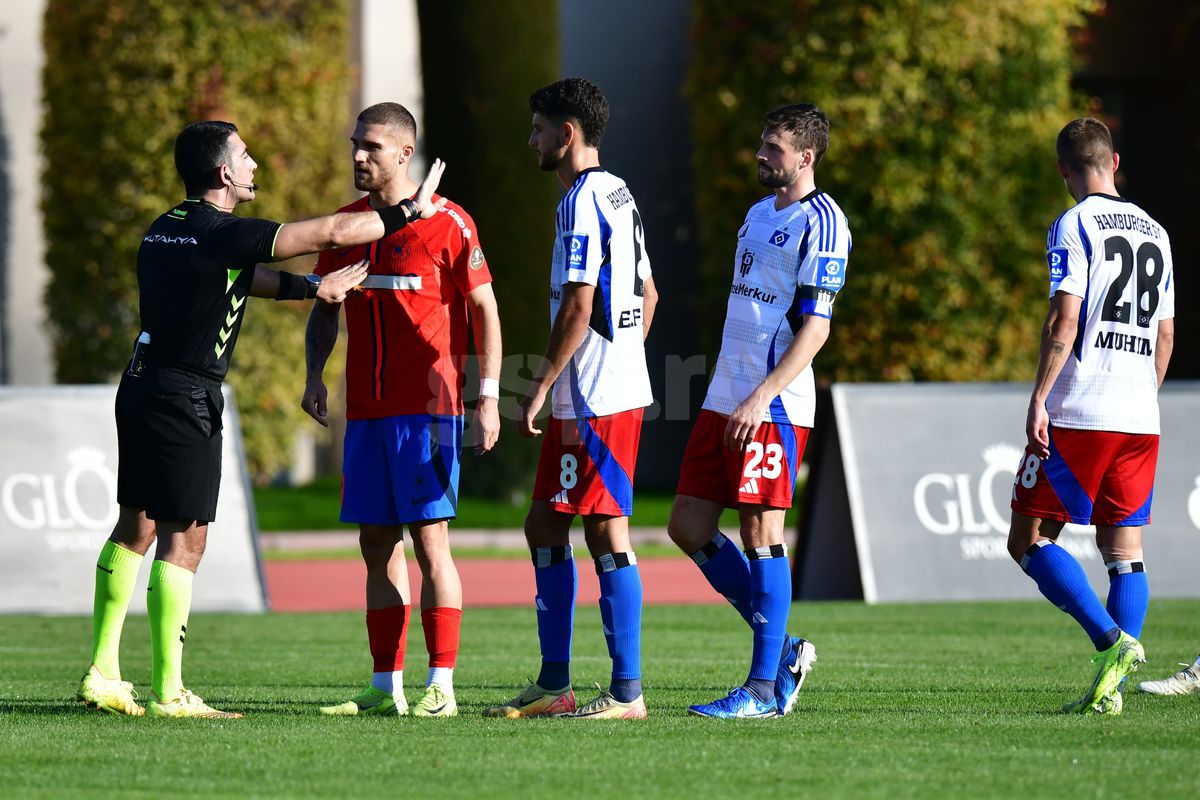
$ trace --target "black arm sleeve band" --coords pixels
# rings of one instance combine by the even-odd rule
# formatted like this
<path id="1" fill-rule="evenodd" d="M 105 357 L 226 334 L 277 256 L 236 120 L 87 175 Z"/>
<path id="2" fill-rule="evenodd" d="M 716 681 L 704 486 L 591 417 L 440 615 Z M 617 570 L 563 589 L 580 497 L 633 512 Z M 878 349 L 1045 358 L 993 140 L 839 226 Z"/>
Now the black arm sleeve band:
<path id="1" fill-rule="evenodd" d="M 383 222 L 385 227 L 384 237 L 388 236 L 404 227 L 410 220 L 409 218 L 408 207 L 412 205 L 410 201 L 402 201 L 400 204 L 375 210 Z"/>
<path id="2" fill-rule="evenodd" d="M 308 281 L 301 276 L 282 270 L 278 272 L 279 284 L 275 300 L 305 300 L 308 296 Z"/>

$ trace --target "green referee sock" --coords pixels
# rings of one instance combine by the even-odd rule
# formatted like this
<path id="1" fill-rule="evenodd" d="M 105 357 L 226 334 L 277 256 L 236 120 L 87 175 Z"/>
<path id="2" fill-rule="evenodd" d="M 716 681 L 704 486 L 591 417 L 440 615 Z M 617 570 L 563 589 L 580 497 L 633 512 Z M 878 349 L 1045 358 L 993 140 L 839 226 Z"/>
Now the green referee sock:
<path id="1" fill-rule="evenodd" d="M 150 622 L 152 653 L 152 689 L 161 701 L 168 702 L 178 699 L 183 689 L 181 670 L 183 648 L 192 595 L 193 572 L 165 561 L 155 560 L 152 565 L 147 591 L 147 608 Z"/>
<path id="2" fill-rule="evenodd" d="M 124 623 L 139 567 L 145 557 L 108 540 L 104 545 L 98 557 L 96 575 L 93 614 L 92 663 L 103 677 L 116 680 L 121 677 L 119 659 L 120 641 Z"/>

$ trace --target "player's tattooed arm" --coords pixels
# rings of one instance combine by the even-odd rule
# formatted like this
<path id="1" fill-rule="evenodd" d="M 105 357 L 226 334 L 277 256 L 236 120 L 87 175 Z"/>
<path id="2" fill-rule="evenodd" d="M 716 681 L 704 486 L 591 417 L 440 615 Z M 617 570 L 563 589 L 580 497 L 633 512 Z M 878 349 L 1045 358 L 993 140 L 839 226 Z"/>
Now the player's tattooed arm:
<path id="1" fill-rule="evenodd" d="M 1070 350 L 1078 331 L 1078 320 L 1083 298 L 1060 291 L 1054 295 L 1043 326 L 1042 341 L 1038 366 L 1028 411 L 1026 427 L 1028 445 L 1035 454 L 1043 458 L 1049 455 L 1049 416 L 1046 407 L 1046 400 L 1070 354 Z"/>
<path id="2" fill-rule="evenodd" d="M 320 424 L 327 427 L 327 389 L 323 382 L 323 370 L 337 340 L 340 316 L 340 305 L 317 300 L 313 305 L 306 330 L 305 345 L 306 367 L 306 384 L 301 403 L 302 409 Z"/>

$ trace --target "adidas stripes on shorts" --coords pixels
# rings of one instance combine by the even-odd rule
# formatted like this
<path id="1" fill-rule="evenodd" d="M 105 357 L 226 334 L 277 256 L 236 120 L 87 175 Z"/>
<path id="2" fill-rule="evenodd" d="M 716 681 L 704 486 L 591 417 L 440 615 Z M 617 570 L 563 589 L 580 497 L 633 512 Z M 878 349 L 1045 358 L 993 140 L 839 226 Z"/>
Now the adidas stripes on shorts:
<path id="1" fill-rule="evenodd" d="M 677 494 L 709 500 L 731 508 L 743 504 L 785 508 L 791 508 L 798 466 L 802 458 L 810 428 L 766 421 L 760 425 L 752 442 L 741 452 L 731 450 L 725 443 L 724 436 L 728 418 L 710 410 L 701 410 L 690 435 L 681 466 Z"/>

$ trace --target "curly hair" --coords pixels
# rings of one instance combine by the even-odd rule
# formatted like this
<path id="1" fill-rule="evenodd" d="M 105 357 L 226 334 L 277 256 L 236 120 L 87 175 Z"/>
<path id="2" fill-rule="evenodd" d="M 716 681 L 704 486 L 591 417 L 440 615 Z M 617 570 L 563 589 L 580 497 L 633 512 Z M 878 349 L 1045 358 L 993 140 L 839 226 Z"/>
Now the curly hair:
<path id="1" fill-rule="evenodd" d="M 582 129 L 584 143 L 591 147 L 599 147 L 609 119 L 609 106 L 604 94 L 598 86 L 584 78 L 574 77 L 560 80 L 536 91 L 530 96 L 529 105 L 531 112 L 540 114 L 559 125 L 569 119 L 576 121 Z"/>

